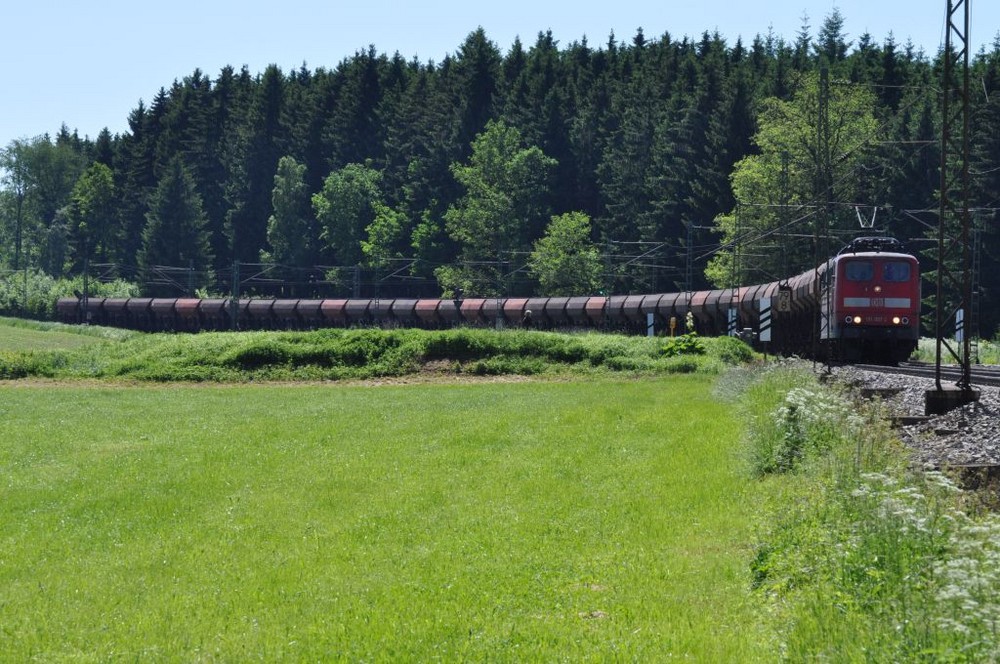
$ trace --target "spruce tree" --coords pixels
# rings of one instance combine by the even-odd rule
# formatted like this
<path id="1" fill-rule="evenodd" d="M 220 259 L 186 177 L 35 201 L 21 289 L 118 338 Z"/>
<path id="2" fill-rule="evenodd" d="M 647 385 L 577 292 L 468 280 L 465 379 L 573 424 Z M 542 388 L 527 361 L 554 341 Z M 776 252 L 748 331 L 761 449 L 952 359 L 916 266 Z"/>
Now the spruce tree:
<path id="1" fill-rule="evenodd" d="M 833 11 L 825 19 L 817 37 L 817 40 L 813 47 L 820 60 L 830 66 L 843 62 L 846 58 L 848 50 L 851 44 L 847 41 L 844 32 L 844 19 L 838 8 L 834 7 Z"/>
<path id="2" fill-rule="evenodd" d="M 210 285 L 212 281 L 211 268 L 213 259 L 206 227 L 207 222 L 202 203 L 191 174 L 178 157 L 170 162 L 150 198 L 139 263 L 144 279 L 148 282 L 157 281 L 159 273 L 157 268 L 162 266 L 193 269 L 193 285 L 198 288 Z M 151 294 L 178 294 L 175 286 L 153 285 L 147 289 Z"/>
<path id="3" fill-rule="evenodd" d="M 324 136 L 328 158 L 328 169 L 335 170 L 351 163 L 364 163 L 367 159 L 377 163 L 382 157 L 383 135 L 377 112 L 381 94 L 379 71 L 382 65 L 382 60 L 372 46 L 365 51 L 356 53 L 354 57 L 343 62 L 337 69 L 341 83 L 336 104 L 326 128 Z"/>
<path id="4" fill-rule="evenodd" d="M 996 266 L 1000 261 L 1000 253 L 997 249 L 997 222 L 1000 218 L 1000 90 L 997 85 L 1000 81 L 1000 48 L 994 54 L 994 71 L 984 79 L 991 80 L 993 90 L 976 111 L 972 140 L 971 169 L 974 175 L 972 180 L 974 213 L 973 218 L 982 235 L 983 265 Z M 980 331 L 983 336 L 994 338 L 1000 325 L 1000 271 L 988 268 L 981 271 L 980 277 L 982 302 L 981 307 Z"/>
<path id="5" fill-rule="evenodd" d="M 469 35 L 459 49 L 458 56 L 455 62 L 455 72 L 458 96 L 458 115 L 457 138 L 464 155 L 468 155 L 470 147 L 476 135 L 483 131 L 488 121 L 496 117 L 496 105 L 498 97 L 498 87 L 501 77 L 501 54 L 496 44 L 488 39 L 484 30 L 480 27 Z"/>
<path id="6" fill-rule="evenodd" d="M 155 168 L 156 164 L 155 141 L 152 126 L 155 122 L 146 106 L 140 101 L 138 107 L 132 111 L 129 117 L 130 132 L 123 138 L 118 178 L 122 183 L 120 187 L 120 204 L 118 208 L 118 224 L 122 231 L 121 244 L 118 251 L 117 260 L 127 265 L 135 266 L 142 242 L 149 196 L 156 186 Z"/>
<path id="7" fill-rule="evenodd" d="M 266 243 L 267 221 L 271 214 L 271 195 L 274 177 L 281 154 L 281 145 L 284 135 L 281 124 L 282 109 L 284 101 L 284 78 L 279 68 L 272 65 L 265 72 L 256 87 L 246 120 L 238 129 L 234 158 L 229 169 L 226 197 L 230 204 L 226 220 L 226 229 L 234 261 L 255 262 Z"/>

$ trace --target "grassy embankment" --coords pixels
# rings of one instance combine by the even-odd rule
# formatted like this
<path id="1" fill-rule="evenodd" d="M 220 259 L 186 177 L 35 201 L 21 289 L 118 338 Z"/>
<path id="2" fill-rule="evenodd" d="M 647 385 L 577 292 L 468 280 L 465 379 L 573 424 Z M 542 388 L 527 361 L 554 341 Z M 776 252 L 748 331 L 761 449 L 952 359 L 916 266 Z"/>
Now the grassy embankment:
<path id="1" fill-rule="evenodd" d="M 749 359 L 749 348 L 732 339 L 650 338 L 595 334 L 562 334 L 515 330 L 459 329 L 445 331 L 354 329 L 329 329 L 307 332 L 256 332 L 184 334 L 140 334 L 102 328 L 45 327 L 38 338 L 69 339 L 72 330 L 89 330 L 90 334 L 110 337 L 102 343 L 47 344 L 43 350 L 29 351 L 15 341 L 12 348 L 6 341 L 10 329 L 15 339 L 20 329 L 0 324 L 0 378 L 113 378 L 157 381 L 340 380 L 412 375 L 418 373 L 489 375 L 513 374 L 526 375 L 561 373 L 584 374 L 625 372 L 643 374 L 720 372 L 727 364 Z"/>
<path id="2" fill-rule="evenodd" d="M 742 398 L 747 418 L 751 424 L 747 452 L 750 466 L 762 485 L 757 494 L 773 502 L 765 509 L 758 547 L 752 565 L 754 591 L 771 603 L 773 624 L 779 633 L 780 651 L 791 661 L 996 661 L 1000 655 L 1000 517 L 986 507 L 982 496 L 960 490 L 946 474 L 912 468 L 875 404 L 861 407 L 803 373 L 777 371 L 751 387 Z"/>

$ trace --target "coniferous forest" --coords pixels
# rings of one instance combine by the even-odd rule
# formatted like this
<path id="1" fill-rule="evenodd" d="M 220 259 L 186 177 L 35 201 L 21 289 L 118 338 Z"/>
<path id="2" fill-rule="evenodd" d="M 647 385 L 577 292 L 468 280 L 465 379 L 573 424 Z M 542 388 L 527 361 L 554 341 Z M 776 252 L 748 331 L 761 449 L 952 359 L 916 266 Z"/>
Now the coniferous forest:
<path id="1" fill-rule="evenodd" d="M 125 134 L 83 138 L 65 127 L 54 135 L 15 140 L 0 151 L 4 175 L 0 198 L 0 266 L 6 275 L 33 272 L 56 279 L 86 274 L 94 281 L 122 278 L 146 294 L 280 295 L 293 297 L 571 294 L 659 292 L 770 281 L 807 269 L 858 234 L 888 233 L 922 256 L 931 248 L 939 203 L 942 57 L 887 36 L 846 38 L 843 15 L 836 10 L 814 31 L 806 22 L 791 40 L 771 34 L 729 44 L 717 34 L 677 39 L 668 34 L 561 44 L 547 31 L 532 42 L 499 46 L 479 28 L 441 62 L 420 62 L 368 48 L 331 67 L 255 71 L 226 67 L 213 76 L 197 69 L 131 110 Z M 1000 37 L 972 58 L 970 168 L 982 301 L 981 332 L 989 337 L 1000 322 L 1000 247 L 995 230 L 1000 199 Z"/>

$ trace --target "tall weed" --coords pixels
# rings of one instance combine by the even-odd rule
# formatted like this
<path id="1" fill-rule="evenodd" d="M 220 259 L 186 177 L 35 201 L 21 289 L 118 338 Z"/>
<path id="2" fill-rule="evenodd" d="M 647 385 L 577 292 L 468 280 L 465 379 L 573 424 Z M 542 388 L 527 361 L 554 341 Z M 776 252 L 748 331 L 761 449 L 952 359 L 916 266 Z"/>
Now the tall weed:
<path id="1" fill-rule="evenodd" d="M 762 481 L 786 483 L 785 500 L 770 506 L 751 567 L 754 589 L 771 600 L 786 656 L 790 660 L 868 661 L 996 661 L 1000 653 L 1000 517 L 970 509 L 974 502 L 944 473 L 913 469 L 888 429 L 884 412 L 879 403 L 854 405 L 854 413 L 845 394 L 821 385 L 806 371 L 777 369 L 750 383 L 741 402 L 753 424 L 748 441 L 752 472 Z"/>

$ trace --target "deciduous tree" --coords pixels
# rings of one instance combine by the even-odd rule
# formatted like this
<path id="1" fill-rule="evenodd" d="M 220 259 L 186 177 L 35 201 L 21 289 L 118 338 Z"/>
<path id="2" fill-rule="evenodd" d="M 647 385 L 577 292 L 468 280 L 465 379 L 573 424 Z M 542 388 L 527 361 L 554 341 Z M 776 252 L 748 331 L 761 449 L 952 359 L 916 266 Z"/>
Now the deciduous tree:
<path id="1" fill-rule="evenodd" d="M 460 288 L 470 294 L 495 295 L 505 291 L 504 275 L 510 264 L 518 256 L 527 254 L 533 240 L 540 236 L 547 214 L 546 197 L 549 173 L 556 163 L 537 147 L 525 147 L 522 143 L 520 132 L 502 122 L 491 121 L 473 143 L 469 164 L 452 164 L 452 173 L 466 192 L 445 214 L 446 227 L 450 236 L 459 244 L 461 265 L 439 269 L 436 274 L 443 288 L 448 292 Z"/>
<path id="2" fill-rule="evenodd" d="M 850 204 L 859 202 L 859 189 L 863 183 L 857 176 L 879 142 L 881 128 L 874 116 L 874 97 L 868 90 L 848 85 L 831 85 L 828 93 L 821 89 L 819 75 L 804 76 L 793 99 L 787 102 L 772 97 L 764 102 L 754 141 L 761 152 L 746 157 L 736 164 L 732 177 L 733 190 L 737 203 L 732 211 L 716 218 L 715 223 L 723 235 L 724 250 L 709 264 L 706 274 L 715 285 L 728 286 L 733 275 L 733 257 L 743 251 L 762 256 L 752 264 L 739 265 L 739 282 L 753 283 L 786 277 L 813 266 L 817 258 L 809 241 L 781 242 L 789 236 L 819 234 L 821 242 L 832 229 L 851 230 L 857 227 L 855 210 Z M 823 137 L 818 129 L 822 124 L 829 128 Z M 828 94 L 824 104 L 820 102 L 822 94 Z M 849 205 L 838 205 L 837 201 L 847 201 Z"/>
<path id="3" fill-rule="evenodd" d="M 601 286 L 602 266 L 599 252 L 591 238 L 591 219 L 585 214 L 578 211 L 552 217 L 544 237 L 535 242 L 529 261 L 530 270 L 539 283 L 539 293 L 548 296 L 584 295 L 598 292 Z"/>
<path id="4" fill-rule="evenodd" d="M 111 169 L 99 162 L 94 162 L 79 178 L 72 192 L 69 210 L 69 229 L 71 253 L 71 271 L 80 271 L 86 258 L 95 262 L 105 263 L 118 258 L 116 252 L 119 246 L 120 235 L 117 231 L 116 218 L 116 207 L 117 199 Z"/>
<path id="5" fill-rule="evenodd" d="M 20 269 L 25 216 L 25 201 L 28 191 L 31 186 L 30 168 L 27 153 L 27 141 L 20 139 L 14 139 L 0 153 L 0 172 L 4 173 L 0 181 L 5 187 L 10 199 L 13 210 L 13 228 L 9 229 L 7 235 L 13 237 L 14 246 L 10 263 L 14 270 Z"/>
<path id="6" fill-rule="evenodd" d="M 272 194 L 272 205 L 274 212 L 268 219 L 267 240 L 270 249 L 261 252 L 261 259 L 265 262 L 274 262 L 290 266 L 302 267 L 311 264 L 314 243 L 310 201 L 305 182 L 305 167 L 289 156 L 284 156 L 279 162 Z"/>
<path id="7" fill-rule="evenodd" d="M 326 250 L 341 267 L 360 264 L 364 258 L 361 245 L 366 230 L 375 219 L 376 206 L 382 202 L 380 187 L 381 174 L 371 166 L 360 164 L 350 164 L 331 173 L 325 180 L 322 191 L 312 196 L 312 204 L 321 229 L 320 236 Z"/>

